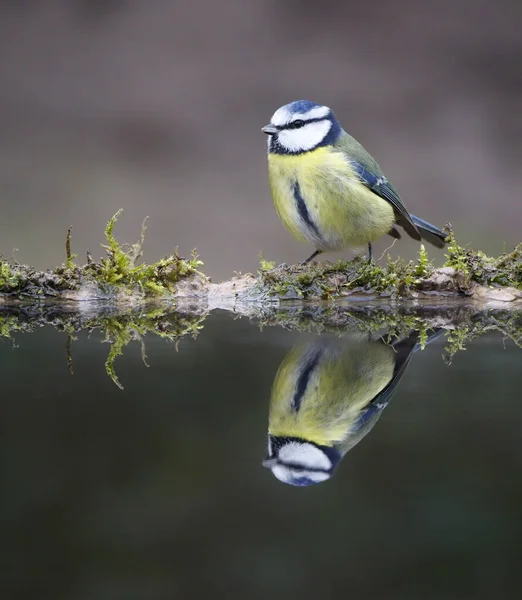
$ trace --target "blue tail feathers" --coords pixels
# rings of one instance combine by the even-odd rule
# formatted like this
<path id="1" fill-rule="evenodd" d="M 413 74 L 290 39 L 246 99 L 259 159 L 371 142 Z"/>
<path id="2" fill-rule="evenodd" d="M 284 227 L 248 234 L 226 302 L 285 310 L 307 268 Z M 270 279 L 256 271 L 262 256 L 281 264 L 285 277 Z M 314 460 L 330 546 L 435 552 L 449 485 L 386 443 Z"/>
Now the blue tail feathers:
<path id="1" fill-rule="evenodd" d="M 422 239 L 439 248 L 443 248 L 445 246 L 447 234 L 440 229 L 426 221 L 412 214 L 410 214 L 412 220 L 419 232 Z"/>

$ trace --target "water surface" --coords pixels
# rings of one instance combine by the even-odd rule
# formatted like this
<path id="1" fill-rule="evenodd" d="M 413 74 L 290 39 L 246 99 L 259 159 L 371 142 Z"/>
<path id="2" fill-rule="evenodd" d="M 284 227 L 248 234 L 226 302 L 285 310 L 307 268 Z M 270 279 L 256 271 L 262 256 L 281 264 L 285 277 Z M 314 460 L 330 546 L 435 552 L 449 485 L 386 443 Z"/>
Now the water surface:
<path id="1" fill-rule="evenodd" d="M 446 364 L 444 335 L 413 354 L 392 396 L 373 428 L 345 455 L 330 480 L 303 488 L 282 483 L 262 463 L 267 455 L 267 434 L 271 392 L 278 369 L 296 344 L 322 343 L 327 337 L 273 327 L 261 329 L 254 323 L 217 313 L 208 318 L 196 339 L 183 338 L 177 347 L 154 335 L 145 335 L 148 369 L 143 362 L 140 343 L 131 343 L 114 363 L 123 391 L 108 378 L 104 366 L 109 348 L 99 333 L 79 332 L 71 345 L 72 375 L 67 364 L 66 335 L 49 326 L 0 340 L 1 390 L 1 510 L 2 598 L 193 598 L 197 597 L 284 598 L 350 597 L 423 598 L 519 598 L 521 592 L 522 528 L 522 350 L 496 333 L 478 338 Z"/>

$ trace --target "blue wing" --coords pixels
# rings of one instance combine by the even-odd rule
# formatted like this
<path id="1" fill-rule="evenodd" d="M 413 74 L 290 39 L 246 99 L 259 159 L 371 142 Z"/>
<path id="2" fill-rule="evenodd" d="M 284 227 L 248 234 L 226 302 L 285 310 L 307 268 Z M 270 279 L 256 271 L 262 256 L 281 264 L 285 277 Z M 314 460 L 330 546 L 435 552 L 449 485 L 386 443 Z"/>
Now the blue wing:
<path id="1" fill-rule="evenodd" d="M 359 431 L 373 420 L 377 420 L 381 412 L 389 403 L 407 367 L 414 352 L 421 348 L 419 331 L 412 331 L 408 337 L 396 340 L 392 345 L 397 355 L 393 376 L 388 384 L 372 399 L 370 403 L 364 410 L 354 425 L 354 431 Z M 430 330 L 425 341 L 426 346 L 446 332 L 443 328 Z"/>
<path id="2" fill-rule="evenodd" d="M 350 162 L 363 184 L 370 189 L 376 194 L 389 202 L 392 206 L 396 215 L 398 224 L 402 226 L 412 238 L 418 240 L 422 239 L 410 215 L 404 206 L 397 192 L 390 182 L 381 173 L 377 174 L 361 163 L 352 159 Z"/>

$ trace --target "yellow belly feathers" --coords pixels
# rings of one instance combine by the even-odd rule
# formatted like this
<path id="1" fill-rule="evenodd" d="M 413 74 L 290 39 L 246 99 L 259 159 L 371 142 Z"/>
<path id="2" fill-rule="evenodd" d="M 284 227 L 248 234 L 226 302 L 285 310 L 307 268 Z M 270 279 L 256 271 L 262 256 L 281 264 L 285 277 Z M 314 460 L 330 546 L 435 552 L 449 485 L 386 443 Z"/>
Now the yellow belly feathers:
<path id="1" fill-rule="evenodd" d="M 281 365 L 274 381 L 270 402 L 269 431 L 274 436 L 295 437 L 328 446 L 343 442 L 352 432 L 353 425 L 357 422 L 363 411 L 375 397 L 392 380 L 396 357 L 394 349 L 384 344 L 349 342 L 344 349 L 326 350 L 312 374 L 303 396 L 300 408 L 297 412 L 292 406 L 292 399 L 296 392 L 298 379 L 306 365 L 307 353 L 307 345 L 296 345 L 289 353 Z"/>
<path id="2" fill-rule="evenodd" d="M 393 208 L 388 202 L 375 194 L 362 184 L 343 153 L 328 147 L 321 147 L 314 151 L 298 155 L 268 154 L 269 177 L 272 196 L 277 213 L 290 232 L 299 240 L 313 243 L 319 250 L 340 250 L 361 246 L 373 241 L 389 232 L 395 220 Z"/>

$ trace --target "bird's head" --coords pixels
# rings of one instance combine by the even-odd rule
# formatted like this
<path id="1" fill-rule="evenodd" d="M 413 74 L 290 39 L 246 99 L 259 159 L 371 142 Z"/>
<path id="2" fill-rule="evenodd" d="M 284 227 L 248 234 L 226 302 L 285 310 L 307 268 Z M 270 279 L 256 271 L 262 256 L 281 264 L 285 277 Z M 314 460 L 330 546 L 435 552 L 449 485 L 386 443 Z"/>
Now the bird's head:
<path id="1" fill-rule="evenodd" d="M 333 144 L 340 136 L 342 128 L 330 108 L 307 100 L 297 100 L 281 107 L 274 113 L 269 124 L 261 129 L 269 136 L 268 147 L 269 153 L 284 154 L 298 154 L 311 151 L 319 147 Z"/>
<path id="2" fill-rule="evenodd" d="M 298 438 L 279 437 L 268 434 L 268 456 L 263 462 L 263 466 L 270 469 L 275 477 L 284 483 L 296 486 L 309 486 L 329 480 L 342 456 L 336 448 L 324 446 Z"/>

